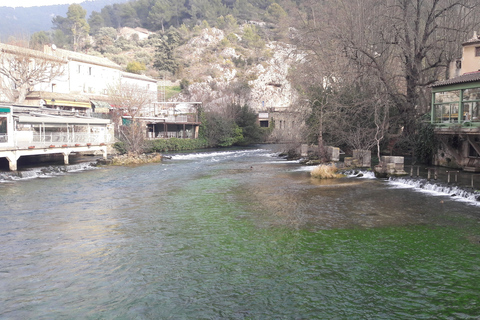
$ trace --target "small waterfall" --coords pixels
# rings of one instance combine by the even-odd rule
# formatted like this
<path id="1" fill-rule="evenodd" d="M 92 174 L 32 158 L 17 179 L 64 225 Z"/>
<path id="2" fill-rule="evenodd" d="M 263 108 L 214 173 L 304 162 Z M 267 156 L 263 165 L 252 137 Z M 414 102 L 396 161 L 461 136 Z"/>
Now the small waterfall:
<path id="1" fill-rule="evenodd" d="M 441 183 L 436 183 L 423 179 L 395 178 L 390 178 L 388 181 L 390 185 L 396 188 L 411 188 L 421 192 L 425 192 L 433 195 L 442 196 L 450 196 L 458 200 L 465 201 L 476 205 L 480 205 L 480 193 L 476 191 L 472 190 L 464 189 L 457 186 L 449 185 Z"/>
<path id="2" fill-rule="evenodd" d="M 347 170 L 345 171 L 341 171 L 341 173 L 346 175 L 347 177 L 352 178 L 372 179 L 376 179 L 376 178 L 373 171 L 355 170 Z"/>
<path id="3" fill-rule="evenodd" d="M 50 166 L 43 167 L 32 168 L 25 170 L 14 172 L 0 172 L 0 183 L 3 182 L 32 179 L 39 178 L 47 178 L 55 176 L 64 175 L 64 174 L 82 171 L 91 170 L 96 168 L 95 166 L 96 162 L 84 162 L 80 163 L 68 165 Z"/>

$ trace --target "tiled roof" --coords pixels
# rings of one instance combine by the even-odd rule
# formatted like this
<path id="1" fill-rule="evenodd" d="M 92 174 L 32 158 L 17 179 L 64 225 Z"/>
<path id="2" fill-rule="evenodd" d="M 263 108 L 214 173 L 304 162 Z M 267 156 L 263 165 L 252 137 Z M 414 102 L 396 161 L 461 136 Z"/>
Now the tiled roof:
<path id="1" fill-rule="evenodd" d="M 480 71 L 475 71 L 477 72 L 473 72 L 467 73 L 457 77 L 441 81 L 435 83 L 430 87 L 437 87 L 450 85 L 464 83 L 479 81 L 480 81 Z"/>

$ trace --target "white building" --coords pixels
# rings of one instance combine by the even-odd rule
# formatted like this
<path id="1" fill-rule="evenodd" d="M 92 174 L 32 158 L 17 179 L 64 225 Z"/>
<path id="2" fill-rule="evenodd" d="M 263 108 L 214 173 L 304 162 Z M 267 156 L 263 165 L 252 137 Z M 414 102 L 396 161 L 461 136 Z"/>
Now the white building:
<path id="1" fill-rule="evenodd" d="M 33 58 L 37 57 L 64 65 L 62 74 L 56 77 L 52 81 L 36 84 L 26 98 L 24 105 L 39 106 L 43 105 L 50 108 L 71 110 L 83 114 L 90 114 L 97 103 L 104 111 L 109 99 L 108 94 L 109 89 L 124 84 L 135 86 L 152 96 L 151 101 L 157 101 L 157 81 L 144 75 L 133 74 L 122 71 L 121 66 L 105 58 L 56 48 L 54 45 L 44 47 L 44 52 L 4 44 L 0 44 L 1 53 L 8 51 L 8 55 L 22 54 L 26 53 Z M 145 107 L 147 115 L 153 108 L 153 104 Z M 4 102 L 12 102 L 5 100 L 6 96 L 2 96 Z"/>

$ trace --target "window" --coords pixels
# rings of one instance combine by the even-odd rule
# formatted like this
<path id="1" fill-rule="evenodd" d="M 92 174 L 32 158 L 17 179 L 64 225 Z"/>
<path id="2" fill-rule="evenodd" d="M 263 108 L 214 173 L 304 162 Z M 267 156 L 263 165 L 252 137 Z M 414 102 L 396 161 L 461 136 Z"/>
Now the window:
<path id="1" fill-rule="evenodd" d="M 480 56 L 480 47 L 476 47 L 475 50 L 475 55 L 476 57 Z"/>
<path id="2" fill-rule="evenodd" d="M 89 67 L 89 75 L 92 75 L 92 67 Z"/>

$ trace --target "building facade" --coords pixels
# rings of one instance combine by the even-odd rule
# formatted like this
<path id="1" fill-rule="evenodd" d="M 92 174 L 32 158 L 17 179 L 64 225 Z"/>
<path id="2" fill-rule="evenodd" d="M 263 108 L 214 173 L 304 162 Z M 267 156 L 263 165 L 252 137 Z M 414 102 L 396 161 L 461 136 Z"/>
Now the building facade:
<path id="1" fill-rule="evenodd" d="M 475 32 L 473 38 L 463 44 L 463 56 L 450 71 L 455 77 L 432 84 L 431 122 L 435 127 L 435 133 L 440 143 L 440 148 L 434 160 L 434 164 L 450 167 L 460 168 L 467 171 L 480 172 L 480 39 Z"/>

